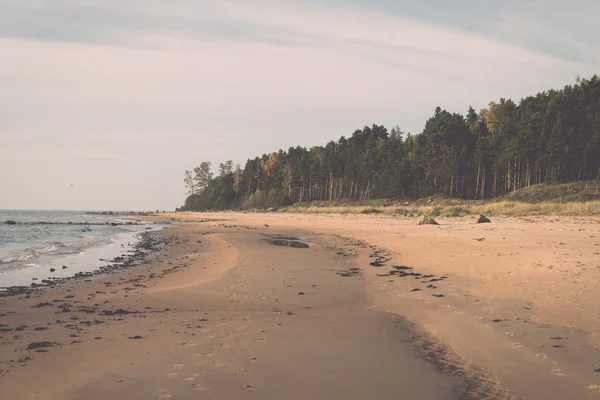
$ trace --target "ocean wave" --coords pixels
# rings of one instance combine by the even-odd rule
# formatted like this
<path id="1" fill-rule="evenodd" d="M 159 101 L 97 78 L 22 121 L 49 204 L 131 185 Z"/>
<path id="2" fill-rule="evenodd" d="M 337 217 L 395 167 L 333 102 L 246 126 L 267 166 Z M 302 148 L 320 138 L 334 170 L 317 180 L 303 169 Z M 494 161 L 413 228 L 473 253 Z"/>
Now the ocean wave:
<path id="1" fill-rule="evenodd" d="M 139 231 L 143 228 L 128 225 L 139 225 L 126 222 L 115 224 L 105 222 L 101 223 L 96 221 L 65 223 L 61 221 L 53 221 L 47 224 L 28 221 L 23 221 L 15 227 L 5 228 L 0 225 L 0 272 L 11 270 L 44 266 L 54 260 L 72 255 L 84 255 L 89 254 L 89 249 L 99 246 L 110 246 L 114 249 L 119 242 L 117 238 L 124 233 Z"/>
<path id="2" fill-rule="evenodd" d="M 29 253 L 18 256 L 10 257 L 3 260 L 2 264 L 8 264 L 21 261 L 26 261 L 36 256 L 37 255 L 32 253 Z"/>
<path id="3" fill-rule="evenodd" d="M 36 251 L 38 254 L 42 254 L 52 252 L 56 250 L 57 250 L 57 246 L 53 244 L 50 244 L 50 245 L 40 249 L 35 249 L 31 250 L 35 253 Z"/>

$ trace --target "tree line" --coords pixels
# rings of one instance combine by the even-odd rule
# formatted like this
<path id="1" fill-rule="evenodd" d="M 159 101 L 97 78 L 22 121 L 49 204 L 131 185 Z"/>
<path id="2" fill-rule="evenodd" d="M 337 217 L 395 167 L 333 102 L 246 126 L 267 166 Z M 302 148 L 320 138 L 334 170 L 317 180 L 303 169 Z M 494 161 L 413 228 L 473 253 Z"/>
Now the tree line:
<path id="1" fill-rule="evenodd" d="M 549 90 L 521 99 L 518 104 L 510 99 L 502 99 L 477 112 L 470 106 L 465 115 L 450 112 L 437 107 L 420 134 L 403 133 L 399 127 L 389 129 L 378 125 L 366 126 L 347 137 L 308 149 L 299 146 L 249 159 L 243 168 L 228 161 L 219 165 L 218 174 L 212 175 L 210 162 L 203 162 L 191 171 L 185 171 L 185 183 L 188 193 L 183 210 L 215 210 L 277 206 L 318 201 L 418 198 L 433 195 L 470 199 L 489 199 L 534 184 L 600 179 L 600 78 L 596 75 L 589 79 L 577 78 L 576 83 L 559 90 Z"/>

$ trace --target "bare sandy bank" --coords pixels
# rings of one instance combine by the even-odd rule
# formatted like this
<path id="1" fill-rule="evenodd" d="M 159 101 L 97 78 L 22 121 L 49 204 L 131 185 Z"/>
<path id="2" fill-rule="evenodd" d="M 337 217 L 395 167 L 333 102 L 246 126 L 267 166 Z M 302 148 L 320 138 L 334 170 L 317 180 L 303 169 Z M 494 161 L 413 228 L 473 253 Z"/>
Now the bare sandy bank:
<path id="1" fill-rule="evenodd" d="M 194 223 L 172 228 L 156 234 L 172 236 L 171 245 L 146 264 L 111 275 L 96 276 L 84 282 L 72 283 L 31 296 L 0 299 L 0 397 L 24 399 L 212 399 L 219 398 L 280 399 L 380 398 L 445 399 L 479 398 L 482 393 L 510 393 L 496 383 L 480 379 L 480 375 L 455 363 L 451 353 L 441 348 L 403 318 L 368 307 L 368 284 L 354 263 L 372 250 L 352 241 L 314 235 L 305 238 L 311 247 L 303 249 L 272 246 L 263 239 L 270 231 L 218 223 Z M 282 235 L 297 233 L 285 230 Z"/>
<path id="2" fill-rule="evenodd" d="M 597 268 L 592 264 L 597 257 L 600 225 L 580 220 L 494 220 L 492 224 L 474 225 L 468 220 L 440 220 L 441 226 L 416 227 L 415 221 L 373 216 L 327 216 L 223 213 L 161 215 L 153 219 L 201 219 L 205 222 L 184 222 L 159 234 L 174 236 L 173 245 L 142 266 L 49 291 L 36 297 L 0 299 L 0 397 L 41 399 L 168 398 L 218 398 L 295 399 L 318 398 L 439 399 L 598 398 L 595 342 Z M 311 246 L 307 249 L 277 247 L 264 242 L 268 235 L 301 235 Z"/>
<path id="3" fill-rule="evenodd" d="M 441 288 L 443 297 L 433 297 L 425 288 L 405 279 L 389 279 L 375 276 L 387 271 L 378 269 L 370 285 L 371 306 L 411 318 L 467 359 L 490 368 L 515 388 L 521 378 L 514 371 L 527 371 L 527 380 L 545 382 L 547 377 L 559 387 L 564 387 L 567 377 L 593 392 L 600 383 L 598 353 L 600 325 L 600 301 L 600 221 L 594 218 L 547 217 L 529 218 L 494 218 L 492 224 L 475 224 L 472 218 L 438 219 L 440 226 L 416 226 L 416 220 L 374 215 L 243 214 L 239 213 L 199 214 L 182 213 L 169 216 L 189 220 L 201 217 L 218 217 L 244 225 L 276 230 L 295 229 L 356 239 L 386 249 L 395 263 L 411 266 L 424 274 L 446 275 L 452 278 Z"/>

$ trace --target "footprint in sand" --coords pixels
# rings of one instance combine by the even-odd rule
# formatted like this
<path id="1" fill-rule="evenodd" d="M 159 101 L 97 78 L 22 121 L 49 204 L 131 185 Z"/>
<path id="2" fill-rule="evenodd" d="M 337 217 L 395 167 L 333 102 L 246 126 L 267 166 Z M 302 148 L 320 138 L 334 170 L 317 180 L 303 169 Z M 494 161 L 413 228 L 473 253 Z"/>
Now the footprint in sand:
<path id="1" fill-rule="evenodd" d="M 242 368 L 238 369 L 237 369 L 233 372 L 238 375 L 242 375 L 242 376 L 247 374 L 247 370 L 246 370 Z"/>
<path id="2" fill-rule="evenodd" d="M 248 384 L 244 384 L 246 385 L 243 385 L 242 389 L 245 391 L 252 391 L 254 389 L 254 385 Z"/>
<path id="3" fill-rule="evenodd" d="M 180 369 L 186 366 L 183 364 L 176 364 L 171 367 L 174 369 Z"/>
<path id="4" fill-rule="evenodd" d="M 258 358 L 256 357 L 251 357 L 249 360 L 249 361 L 254 362 L 258 361 Z"/>
<path id="5" fill-rule="evenodd" d="M 168 393 L 166 389 L 158 389 L 152 393 L 152 397 L 153 396 L 158 399 L 169 399 L 173 397 L 170 393 Z"/>
<path id="6" fill-rule="evenodd" d="M 523 347 L 523 345 L 522 344 L 518 342 L 514 342 L 513 344 L 512 342 L 512 346 L 516 347 L 517 348 Z"/>
<path id="7" fill-rule="evenodd" d="M 552 372 L 552 374 L 559 376 L 564 376 L 565 374 L 559 369 L 554 369 L 550 372 Z"/>
<path id="8" fill-rule="evenodd" d="M 194 381 L 195 379 L 195 377 L 190 377 L 192 376 L 184 378 L 184 382 L 188 382 L 189 383 Z"/>
<path id="9" fill-rule="evenodd" d="M 189 348 L 195 347 L 196 345 L 197 344 L 193 344 L 189 343 L 191 344 L 185 344 L 184 347 Z"/>
<path id="10" fill-rule="evenodd" d="M 587 388 L 591 390 L 600 390 L 600 385 L 588 385 Z"/>
<path id="11" fill-rule="evenodd" d="M 179 374 L 177 373 L 169 373 L 165 376 L 167 376 L 167 378 L 172 379 L 176 378 Z"/>
<path id="12" fill-rule="evenodd" d="M 196 353 L 191 356 L 192 361 L 196 362 L 201 360 L 205 358 L 206 356 L 205 354 L 201 353 Z"/>
<path id="13" fill-rule="evenodd" d="M 542 353 L 538 353 L 537 355 L 536 353 L 536 356 L 541 358 L 545 360 L 549 359 L 548 358 L 548 356 L 547 355 Z"/>
<path id="14" fill-rule="evenodd" d="M 202 386 L 197 384 L 193 384 L 193 390 L 196 391 L 203 391 L 206 389 Z"/>

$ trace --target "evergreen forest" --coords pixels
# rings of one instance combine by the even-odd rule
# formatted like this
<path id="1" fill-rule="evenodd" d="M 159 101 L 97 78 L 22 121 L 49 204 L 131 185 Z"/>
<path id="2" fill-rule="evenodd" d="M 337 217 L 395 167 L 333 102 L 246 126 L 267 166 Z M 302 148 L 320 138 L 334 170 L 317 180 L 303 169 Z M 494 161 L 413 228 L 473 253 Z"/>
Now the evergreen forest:
<path id="1" fill-rule="evenodd" d="M 188 196 L 182 210 L 214 210 L 274 207 L 317 201 L 344 201 L 380 199 L 394 200 L 439 195 L 449 198 L 474 199 L 491 199 L 534 184 L 600 179 L 600 78 L 596 75 L 589 79 L 580 79 L 560 90 L 550 90 L 522 99 L 517 103 L 510 99 L 495 100 L 478 112 L 470 106 L 464 114 L 450 112 L 437 107 L 419 134 L 404 133 L 399 127 L 388 128 L 378 125 L 366 126 L 327 144 L 308 148 L 298 146 L 248 159 L 243 167 L 228 161 L 220 164 L 215 174 L 209 161 L 185 172 L 184 180 Z"/>

